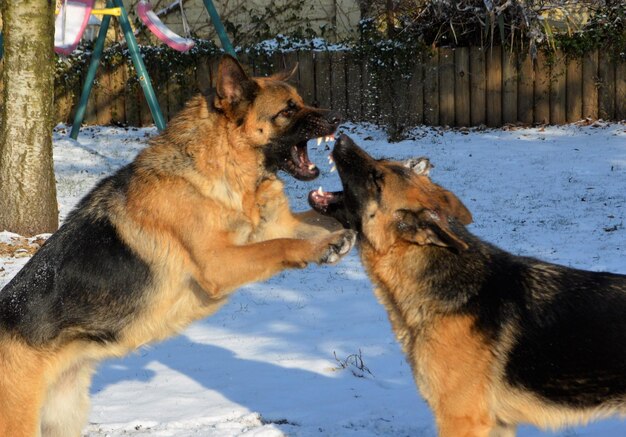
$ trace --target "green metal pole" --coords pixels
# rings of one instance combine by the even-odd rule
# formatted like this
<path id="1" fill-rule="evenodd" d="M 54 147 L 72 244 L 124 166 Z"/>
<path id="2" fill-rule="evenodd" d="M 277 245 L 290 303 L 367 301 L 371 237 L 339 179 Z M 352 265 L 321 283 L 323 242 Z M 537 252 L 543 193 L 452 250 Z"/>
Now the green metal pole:
<path id="1" fill-rule="evenodd" d="M 0 60 L 2 59 L 3 55 L 3 35 L 0 31 Z"/>
<path id="2" fill-rule="evenodd" d="M 90 63 L 85 81 L 83 87 L 70 134 L 71 139 L 77 139 L 81 124 L 84 118 L 89 97 L 96 75 L 98 69 L 104 46 L 107 32 L 110 23 L 111 15 L 105 15 L 102 20 L 98 35 L 90 61 Z"/>
<path id="3" fill-rule="evenodd" d="M 127 12 L 121 0 L 112 0 L 114 5 L 121 8 L 121 14 L 119 18 L 120 25 L 124 33 L 124 35 L 138 78 L 152 115 L 152 117 L 159 131 L 165 130 L 166 125 L 149 76 L 142 58 L 128 18 Z"/>
<path id="4" fill-rule="evenodd" d="M 203 0 L 206 8 L 210 16 L 210 18 L 221 42 L 223 48 L 225 52 L 237 58 L 235 51 L 231 43 L 212 0 Z"/>

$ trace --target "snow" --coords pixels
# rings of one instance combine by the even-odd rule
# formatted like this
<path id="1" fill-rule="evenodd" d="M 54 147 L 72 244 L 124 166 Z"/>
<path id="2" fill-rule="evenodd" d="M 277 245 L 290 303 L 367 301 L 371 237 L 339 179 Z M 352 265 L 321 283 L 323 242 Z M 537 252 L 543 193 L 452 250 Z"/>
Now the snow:
<path id="1" fill-rule="evenodd" d="M 355 251 L 337 265 L 285 272 L 268 281 L 243 287 L 218 314 L 193 325 L 179 336 L 121 359 L 102 363 L 92 385 L 92 411 L 87 436 L 222 436 L 435 436 L 435 429 L 430 411 L 417 393 L 409 368 L 392 333 L 383 307 L 376 302 Z M 347 125 L 342 128 L 373 155 L 400 158 L 427 155 L 434 164 L 433 179 L 457 194 L 474 214 L 472 232 L 512 252 L 580 268 L 626 273 L 626 125 L 596 123 L 596 127 L 568 125 L 561 127 L 457 131 L 423 128 L 414 130 L 413 139 L 389 145 L 382 131 L 367 125 Z M 68 139 L 66 127 L 58 126 L 54 135 L 54 152 L 61 220 L 100 178 L 131 160 L 157 130 L 103 127 L 83 128 L 78 142 Z M 326 191 L 341 187 L 336 173 L 329 173 L 326 145 L 310 143 L 310 156 L 324 171 L 319 179 L 310 183 L 288 180 L 288 192 L 296 210 L 306 209 L 306 193 L 321 184 Z M 520 437 L 552 436 L 626 436 L 626 422 L 613 419 L 554 433 L 543 432 L 531 427 L 521 427 Z M 7 283 L 28 258 L 0 258 L 0 287 Z M 9 242 L 17 236 L 0 232 L 0 242 Z"/>
<path id="2" fill-rule="evenodd" d="M 237 47 L 235 51 L 248 53 L 258 51 L 270 54 L 276 52 L 285 53 L 303 49 L 307 50 L 340 51 L 344 51 L 349 49 L 348 45 L 340 43 L 332 43 L 320 37 L 312 38 L 304 38 L 302 39 L 289 37 L 279 33 L 275 38 L 265 40 L 247 48 Z"/>

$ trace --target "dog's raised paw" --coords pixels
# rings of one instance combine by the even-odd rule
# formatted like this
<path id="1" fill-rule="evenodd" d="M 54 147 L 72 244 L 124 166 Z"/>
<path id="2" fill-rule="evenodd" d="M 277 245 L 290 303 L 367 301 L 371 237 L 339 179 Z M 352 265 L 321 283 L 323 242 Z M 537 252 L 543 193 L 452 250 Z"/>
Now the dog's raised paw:
<path id="1" fill-rule="evenodd" d="M 337 262 L 351 250 L 356 241 L 356 232 L 352 230 L 344 230 L 335 232 L 328 238 L 326 247 L 322 255 L 319 260 L 319 264 L 333 264 Z"/>

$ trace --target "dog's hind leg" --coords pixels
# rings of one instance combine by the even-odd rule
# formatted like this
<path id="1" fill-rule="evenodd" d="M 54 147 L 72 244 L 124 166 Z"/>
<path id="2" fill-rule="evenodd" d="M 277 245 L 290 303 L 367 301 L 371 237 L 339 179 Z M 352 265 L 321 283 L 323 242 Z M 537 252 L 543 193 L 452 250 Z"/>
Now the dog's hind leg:
<path id="1" fill-rule="evenodd" d="M 39 352 L 18 341 L 0 339 L 0 436 L 23 437 L 40 437 L 40 412 L 45 390 L 44 371 L 44 362 Z"/>
<path id="2" fill-rule="evenodd" d="M 90 408 L 89 389 L 94 369 L 93 363 L 80 362 L 63 371 L 49 388 L 42 410 L 41 427 L 42 437 L 80 437 L 82 428 L 86 425 Z"/>

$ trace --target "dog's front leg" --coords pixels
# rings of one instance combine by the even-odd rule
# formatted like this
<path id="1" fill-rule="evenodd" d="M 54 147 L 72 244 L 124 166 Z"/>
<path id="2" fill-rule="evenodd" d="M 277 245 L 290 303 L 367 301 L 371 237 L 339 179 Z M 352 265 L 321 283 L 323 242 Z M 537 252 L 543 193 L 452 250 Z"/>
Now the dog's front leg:
<path id="1" fill-rule="evenodd" d="M 294 219 L 298 222 L 295 228 L 297 235 L 302 235 L 306 236 L 319 235 L 343 229 L 343 226 L 338 221 L 331 217 L 323 215 L 314 210 L 309 210 L 309 211 L 298 213 L 292 213 Z"/>
<path id="2" fill-rule="evenodd" d="M 194 275 L 203 289 L 214 298 L 221 298 L 243 285 L 251 282 L 264 280 L 287 268 L 301 268 L 312 262 L 320 264 L 334 264 L 350 251 L 356 240 L 356 233 L 351 230 L 342 230 L 311 239 L 297 239 L 281 238 L 263 241 L 246 245 L 225 247 L 209 251 L 202 254 L 196 253 L 194 257 L 198 269 Z"/>

